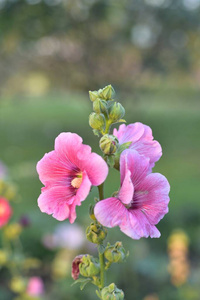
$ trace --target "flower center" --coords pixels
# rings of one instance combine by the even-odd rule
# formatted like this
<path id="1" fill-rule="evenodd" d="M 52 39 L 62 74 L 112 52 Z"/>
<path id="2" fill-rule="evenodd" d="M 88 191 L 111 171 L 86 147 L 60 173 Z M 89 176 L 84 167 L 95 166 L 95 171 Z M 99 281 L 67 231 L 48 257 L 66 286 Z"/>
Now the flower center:
<path id="1" fill-rule="evenodd" d="M 81 186 L 82 180 L 82 173 L 78 173 L 75 178 L 71 181 L 71 185 L 75 188 L 77 189 Z"/>

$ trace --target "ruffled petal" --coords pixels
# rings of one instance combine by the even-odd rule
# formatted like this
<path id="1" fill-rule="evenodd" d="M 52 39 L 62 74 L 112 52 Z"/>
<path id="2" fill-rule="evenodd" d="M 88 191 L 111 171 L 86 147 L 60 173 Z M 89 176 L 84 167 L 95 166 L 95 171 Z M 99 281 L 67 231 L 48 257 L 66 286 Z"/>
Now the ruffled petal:
<path id="1" fill-rule="evenodd" d="M 69 206 L 73 203 L 75 199 L 74 195 L 69 193 L 69 189 L 68 191 L 64 186 L 54 186 L 52 187 L 43 189 L 41 194 L 38 199 L 38 205 L 41 211 L 46 213 L 48 214 L 52 214 L 54 218 L 55 218 L 60 221 L 67 219 L 69 217 L 70 211 Z"/>
<path id="2" fill-rule="evenodd" d="M 129 204 L 132 200 L 133 199 L 134 187 L 131 180 L 131 173 L 127 168 L 125 176 L 122 182 L 122 185 L 119 192 L 118 197 L 124 204 Z"/>
<path id="3" fill-rule="evenodd" d="M 84 160 L 81 163 L 81 169 L 85 170 L 87 174 L 92 185 L 97 186 L 104 182 L 108 174 L 108 167 L 106 163 L 103 159 L 102 157 L 95 153 L 91 153 L 88 155 L 84 156 Z"/>
<path id="4" fill-rule="evenodd" d="M 148 175 L 145 179 L 140 182 L 134 195 L 133 202 L 133 207 L 138 209 L 144 214 L 151 224 L 155 225 L 161 220 L 168 211 L 169 196 L 168 196 L 170 188 L 169 184 L 166 178 L 162 175 L 158 173 L 154 173 Z"/>
<path id="5" fill-rule="evenodd" d="M 113 135 L 115 135 L 118 139 L 120 144 L 122 144 L 128 142 L 133 142 L 133 143 L 140 139 L 144 133 L 144 126 L 142 123 L 138 122 L 135 123 L 131 124 L 130 123 L 127 127 L 125 124 L 120 125 L 118 131 L 115 129 L 114 128 Z"/>
<path id="6" fill-rule="evenodd" d="M 160 144 L 156 141 L 144 139 L 142 138 L 141 140 L 136 142 L 137 143 L 132 144 L 130 148 L 136 150 L 140 155 L 144 155 L 145 157 L 149 157 L 151 169 L 154 167 L 156 161 L 157 162 L 159 160 L 162 155 L 162 149 Z"/>
<path id="7" fill-rule="evenodd" d="M 94 209 L 94 213 L 97 219 L 103 226 L 110 227 L 120 226 L 121 223 L 123 219 L 126 219 L 127 215 L 127 210 L 125 206 L 116 198 L 112 197 L 113 198 L 108 198 L 104 200 L 100 201 L 95 205 Z"/>
<path id="8" fill-rule="evenodd" d="M 120 227 L 121 231 L 123 232 L 130 237 L 134 239 L 139 239 L 143 237 L 147 238 L 148 237 L 156 238 L 160 237 L 160 233 L 156 227 L 150 223 L 146 217 L 141 211 L 137 210 L 129 210 L 128 213 L 128 221 L 122 223 Z"/>

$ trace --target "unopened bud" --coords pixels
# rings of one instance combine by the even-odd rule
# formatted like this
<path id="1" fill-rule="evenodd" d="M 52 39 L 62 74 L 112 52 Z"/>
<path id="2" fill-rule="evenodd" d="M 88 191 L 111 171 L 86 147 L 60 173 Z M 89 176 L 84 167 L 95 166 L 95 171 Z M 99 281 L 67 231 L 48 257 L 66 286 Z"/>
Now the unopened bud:
<path id="1" fill-rule="evenodd" d="M 123 300 L 124 298 L 124 294 L 122 290 L 117 288 L 117 286 L 113 283 L 108 286 L 103 288 L 101 292 L 101 294 L 102 300 Z"/>
<path id="2" fill-rule="evenodd" d="M 102 99 L 98 98 L 93 102 L 93 109 L 96 113 L 100 114 L 101 113 L 105 113 L 107 110 L 107 104 L 105 100 L 100 100 Z"/>
<path id="3" fill-rule="evenodd" d="M 109 85 L 105 87 L 104 88 L 99 90 L 98 92 L 100 97 L 105 100 L 111 100 L 113 97 L 115 93 L 114 88 L 110 85 Z"/>
<path id="4" fill-rule="evenodd" d="M 86 232 L 86 236 L 89 241 L 96 244 L 101 244 L 106 237 L 107 235 L 107 229 L 103 227 L 103 226 L 99 224 L 91 223 L 90 226 L 87 227 Z"/>
<path id="5" fill-rule="evenodd" d="M 106 134 L 106 135 L 103 136 L 100 140 L 99 144 L 100 148 L 104 154 L 109 155 L 114 154 L 116 152 L 119 142 L 117 138 L 115 136 Z"/>
<path id="6" fill-rule="evenodd" d="M 116 242 L 115 245 L 109 245 L 107 246 L 104 254 L 106 259 L 110 262 L 113 263 L 117 263 L 124 262 L 127 256 L 126 252 L 121 242 Z"/>
<path id="7" fill-rule="evenodd" d="M 90 114 L 89 119 L 89 124 L 93 129 L 100 130 L 104 129 L 105 125 L 105 118 L 103 114 L 98 114 L 93 112 L 93 113 Z"/>
<path id="8" fill-rule="evenodd" d="M 125 109 L 124 108 L 120 103 L 116 102 L 115 102 L 113 103 L 112 103 L 108 110 L 109 114 L 109 119 L 114 123 L 118 121 L 123 117 L 125 113 Z"/>
<path id="9" fill-rule="evenodd" d="M 81 260 L 81 263 L 79 265 L 79 270 L 81 275 L 85 277 L 92 277 L 98 275 L 100 271 L 100 265 L 98 259 L 95 258 L 89 255 L 84 255 Z"/>
<path id="10" fill-rule="evenodd" d="M 89 91 L 89 96 L 91 101 L 94 102 L 99 96 L 98 92 L 96 91 Z"/>

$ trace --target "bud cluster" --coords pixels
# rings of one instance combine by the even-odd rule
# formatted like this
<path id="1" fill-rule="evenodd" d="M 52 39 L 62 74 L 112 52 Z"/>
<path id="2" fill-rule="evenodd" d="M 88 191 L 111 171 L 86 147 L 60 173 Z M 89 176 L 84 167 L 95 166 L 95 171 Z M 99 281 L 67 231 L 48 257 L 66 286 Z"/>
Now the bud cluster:
<path id="1" fill-rule="evenodd" d="M 110 126 L 114 123 L 121 122 L 125 121 L 122 119 L 125 113 L 125 111 L 123 107 L 120 103 L 114 101 L 113 98 L 115 92 L 112 86 L 108 85 L 102 89 L 100 89 L 97 91 L 89 91 L 89 95 L 90 99 L 93 103 L 93 111 L 95 111 L 91 113 L 89 117 L 89 125 L 92 127 L 95 134 L 98 135 L 100 134 L 104 135 L 110 132 L 109 131 Z"/>

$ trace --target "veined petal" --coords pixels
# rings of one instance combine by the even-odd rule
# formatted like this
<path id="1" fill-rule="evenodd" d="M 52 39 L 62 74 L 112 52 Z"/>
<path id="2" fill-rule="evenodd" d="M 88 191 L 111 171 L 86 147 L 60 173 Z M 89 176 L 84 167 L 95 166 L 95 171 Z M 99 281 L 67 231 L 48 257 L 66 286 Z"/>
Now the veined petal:
<path id="1" fill-rule="evenodd" d="M 148 175 L 145 179 L 140 182 L 134 195 L 133 206 L 141 211 L 146 216 L 150 223 L 154 225 L 158 223 L 164 216 L 168 211 L 169 196 L 168 196 L 170 188 L 169 184 L 166 178 L 162 175 L 158 173 L 154 173 Z"/>
<path id="2" fill-rule="evenodd" d="M 156 238 L 160 237 L 160 233 L 156 227 L 150 223 L 144 214 L 139 210 L 129 210 L 128 213 L 128 221 L 121 224 L 120 228 L 122 232 L 123 232 L 130 237 L 134 239 L 139 239 L 143 237 L 147 238 L 148 237 Z"/>
<path id="3" fill-rule="evenodd" d="M 38 199 L 38 205 L 41 211 L 46 213 L 49 214 L 53 214 L 53 217 L 60 221 L 61 221 L 68 218 L 69 216 L 69 206 L 74 202 L 75 198 L 73 194 L 69 194 L 69 191 L 63 186 L 54 186 L 50 188 L 46 188 L 41 194 Z"/>
<path id="4" fill-rule="evenodd" d="M 108 198 L 104 200 L 99 201 L 95 206 L 94 209 L 94 213 L 98 221 L 104 226 L 108 227 L 112 227 L 119 226 L 121 223 L 123 219 L 127 217 L 127 210 L 125 206 L 121 203 L 121 201 L 116 198 L 112 197 L 113 198 Z"/>
<path id="5" fill-rule="evenodd" d="M 51 151 L 51 152 L 45 154 L 43 158 L 38 162 L 36 168 L 39 175 L 39 178 L 41 182 L 45 185 L 59 185 L 66 184 L 66 178 L 70 171 L 68 164 L 64 160 L 60 159 L 60 158 L 55 151 Z"/>
<path id="6" fill-rule="evenodd" d="M 81 147 L 82 145 L 82 138 L 78 135 L 74 133 L 68 132 L 64 132 L 58 135 L 58 136 L 55 140 L 55 150 L 57 153 L 60 159 L 63 163 L 68 165 L 68 168 L 72 170 L 77 167 L 77 153 Z"/>

